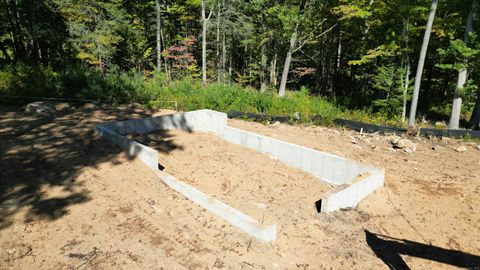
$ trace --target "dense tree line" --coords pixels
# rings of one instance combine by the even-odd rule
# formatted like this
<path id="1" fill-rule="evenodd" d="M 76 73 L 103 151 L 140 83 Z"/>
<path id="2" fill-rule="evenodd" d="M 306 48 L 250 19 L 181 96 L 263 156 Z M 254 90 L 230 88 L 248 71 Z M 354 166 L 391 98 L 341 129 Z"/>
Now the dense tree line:
<path id="1" fill-rule="evenodd" d="M 172 81 L 189 75 L 202 80 L 203 84 L 215 82 L 220 84 L 237 83 L 254 87 L 261 92 L 274 90 L 282 97 L 288 89 L 294 90 L 306 85 L 313 95 L 322 95 L 350 108 L 368 108 L 405 121 L 415 85 L 418 89 L 419 116 L 440 113 L 450 116 L 450 128 L 459 128 L 460 116 L 471 118 L 467 126 L 478 127 L 480 120 L 480 94 L 478 90 L 480 44 L 478 36 L 478 0 L 393 0 L 285 0 L 281 1 L 259 0 L 158 0 L 154 1 L 122 0 L 99 1 L 95 0 L 1 0 L 0 13 L 0 57 L 2 66 L 11 66 L 20 63 L 51 67 L 55 71 L 80 62 L 104 73 L 133 71 L 149 76 L 156 72 Z M 425 47 L 426 29 L 429 14 L 431 18 L 431 34 Z M 420 64 L 422 43 L 424 47 L 424 64 Z"/>

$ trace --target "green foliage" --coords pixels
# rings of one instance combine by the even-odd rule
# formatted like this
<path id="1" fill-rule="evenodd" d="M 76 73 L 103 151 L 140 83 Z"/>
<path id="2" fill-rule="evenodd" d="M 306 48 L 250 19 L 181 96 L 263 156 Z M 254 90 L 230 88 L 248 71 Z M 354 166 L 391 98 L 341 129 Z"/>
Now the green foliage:
<path id="1" fill-rule="evenodd" d="M 416 66 L 431 0 L 340 0 L 336 1 L 306 0 L 273 1 L 269 0 L 205 0 L 208 15 L 212 11 L 207 30 L 207 75 L 209 82 L 218 81 L 238 82 L 241 86 L 213 84 L 202 89 L 194 78 L 199 75 L 196 59 L 201 55 L 202 47 L 198 42 L 188 46 L 187 53 L 181 53 L 180 42 L 188 37 L 201 40 L 201 0 L 178 0 L 160 1 L 162 70 L 166 75 L 156 73 L 156 1 L 40 0 L 3 1 L 0 7 L 0 91 L 5 94 L 67 97 L 100 99 L 112 102 L 128 102 L 137 101 L 160 105 L 164 99 L 175 99 L 186 109 L 206 107 L 222 110 L 235 109 L 253 112 L 288 115 L 299 112 L 304 119 L 319 113 L 323 115 L 337 115 L 339 109 L 318 96 L 327 96 L 352 110 L 365 120 L 379 121 L 398 118 L 403 93 L 401 85 L 402 71 L 398 66 Z M 458 69 L 467 68 L 469 81 L 459 92 L 465 99 L 463 110 L 470 110 L 478 82 L 479 72 L 480 44 L 474 34 L 464 43 L 465 23 L 472 1 L 439 1 L 426 61 L 418 112 L 429 112 L 431 108 L 449 108 Z M 287 87 L 296 90 L 279 100 L 275 93 L 294 28 L 297 36 Z M 258 93 L 257 89 L 266 85 L 271 89 L 265 93 Z M 472 23 L 478 35 L 478 15 Z M 309 70 L 308 76 L 299 75 L 299 70 Z M 171 48 L 178 50 L 169 54 L 164 53 Z"/>
<path id="2" fill-rule="evenodd" d="M 313 115 L 318 115 L 325 119 L 326 122 L 330 122 L 340 114 L 341 110 L 336 106 L 321 97 L 313 97 L 309 95 L 308 89 L 304 88 L 300 92 L 291 93 L 283 98 L 279 97 L 272 91 L 261 93 L 251 88 L 244 88 L 236 84 L 230 85 L 212 84 L 206 87 L 201 87 L 200 83 L 188 78 L 172 83 L 167 87 L 163 87 L 158 100 L 154 100 L 149 103 L 150 106 L 155 107 L 162 106 L 164 101 L 175 100 L 179 103 L 179 108 L 186 111 L 206 108 L 226 112 L 230 110 L 235 110 L 253 113 L 264 113 L 270 115 L 284 115 L 291 116 L 298 111 L 303 121 L 308 121 Z"/>
<path id="3" fill-rule="evenodd" d="M 351 110 L 347 109 L 339 116 L 343 118 L 366 123 L 371 123 L 375 124 L 393 126 L 402 127 L 406 127 L 404 122 L 403 124 L 400 119 L 396 117 L 389 117 L 385 114 L 381 112 L 375 112 L 370 109 Z"/>
<path id="4" fill-rule="evenodd" d="M 341 108 L 321 96 L 312 96 L 308 87 L 301 87 L 300 91 L 290 92 L 283 98 L 278 97 L 274 89 L 262 93 L 253 88 L 241 86 L 237 84 L 226 85 L 218 84 L 211 84 L 203 88 L 200 81 L 187 77 L 178 81 L 168 82 L 164 74 L 154 72 L 152 76 L 147 77 L 135 71 L 126 72 L 114 71 L 103 74 L 98 70 L 82 64 L 68 67 L 59 72 L 54 72 L 51 68 L 35 67 L 23 64 L 6 67 L 0 71 L 0 95 L 12 95 L 88 99 L 98 100 L 102 102 L 117 103 L 129 103 L 138 102 L 156 108 L 173 108 L 172 101 L 176 101 L 180 110 L 188 111 L 206 108 L 225 112 L 232 110 L 278 116 L 292 116 L 298 112 L 301 121 L 308 122 L 314 116 L 320 116 L 321 124 L 331 124 L 334 118 L 340 117 L 372 123 L 389 124 L 398 124 L 397 119 L 390 117 L 384 113 L 376 113 L 370 110 L 350 110 Z M 382 85 L 382 89 L 387 86 Z"/>
<path id="5" fill-rule="evenodd" d="M 267 12 L 270 16 L 274 17 L 280 21 L 283 26 L 284 31 L 292 31 L 295 25 L 299 18 L 298 11 L 298 6 L 289 6 L 278 3 L 268 9 Z"/>
<path id="6" fill-rule="evenodd" d="M 369 7 L 368 3 L 365 2 L 367 1 L 356 1 L 356 3 L 351 3 L 355 1 L 350 1 L 342 0 L 338 2 L 342 3 L 333 9 L 333 13 L 340 16 L 340 20 L 346 20 L 355 18 L 359 18 L 364 19 L 370 17 L 372 14 Z"/>
<path id="7" fill-rule="evenodd" d="M 442 69 L 449 70 L 459 71 L 466 68 L 470 69 L 476 66 L 480 63 L 480 41 L 474 33 L 471 33 L 467 42 L 460 39 L 451 40 L 449 45 L 447 49 L 439 48 L 437 51 L 441 59 L 441 63 L 436 64 L 436 66 Z"/>
<path id="8" fill-rule="evenodd" d="M 402 110 L 403 102 L 404 98 L 409 99 L 409 93 L 411 89 L 408 89 L 407 96 L 404 96 L 404 79 L 403 79 L 405 70 L 391 66 L 387 66 L 383 67 L 378 67 L 377 72 L 372 79 L 372 86 L 376 91 L 377 98 L 373 101 L 374 108 L 390 117 L 399 116 Z"/>
<path id="9" fill-rule="evenodd" d="M 370 63 L 376 59 L 382 57 L 391 56 L 395 55 L 395 50 L 398 50 L 398 46 L 393 43 L 392 43 L 388 45 L 381 45 L 373 49 L 367 51 L 367 54 L 361 56 L 361 58 L 357 60 L 352 60 L 348 61 L 349 66 L 350 65 L 362 65 Z"/>
<path id="10" fill-rule="evenodd" d="M 84 65 L 73 65 L 56 72 L 51 69 L 40 66 L 33 66 L 20 63 L 14 66 L 12 65 L 0 70 L 0 95 L 12 95 L 32 97 L 52 97 L 100 100 L 104 102 L 124 103 L 127 102 L 140 102 L 145 103 L 158 97 L 159 93 L 158 85 L 160 85 L 161 76 L 154 76 L 155 84 L 148 80 L 142 75 L 136 72 L 114 72 L 103 74 L 99 71 L 88 67 Z"/>
<path id="11" fill-rule="evenodd" d="M 69 22 L 68 29 L 71 36 L 70 40 L 77 52 L 75 57 L 92 65 L 98 66 L 102 69 L 109 67 L 117 45 L 125 38 L 119 33 L 124 30 L 127 26 L 126 16 L 125 12 L 121 7 L 121 1 L 117 0 L 105 2 L 101 2 L 92 0 L 86 1 L 64 0 L 58 0 L 57 3 L 59 10 L 64 17 Z M 133 29 L 139 25 L 133 24 Z"/>

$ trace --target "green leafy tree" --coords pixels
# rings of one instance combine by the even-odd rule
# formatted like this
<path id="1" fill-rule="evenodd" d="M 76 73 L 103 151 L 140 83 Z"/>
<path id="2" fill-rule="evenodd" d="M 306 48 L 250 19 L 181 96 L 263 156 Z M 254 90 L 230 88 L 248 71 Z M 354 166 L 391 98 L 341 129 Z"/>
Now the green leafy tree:
<path id="1" fill-rule="evenodd" d="M 400 118 L 402 112 L 404 96 L 404 88 L 405 86 L 403 69 L 392 66 L 387 66 L 383 67 L 378 67 L 377 72 L 373 77 L 373 82 L 372 86 L 376 91 L 377 98 L 373 100 L 373 104 L 376 109 L 384 113 L 390 117 Z M 407 95 L 410 95 L 410 83 L 407 81 Z"/>
<path id="2" fill-rule="evenodd" d="M 124 38 L 120 33 L 124 30 L 127 24 L 126 16 L 120 0 L 105 2 L 91 0 L 87 1 L 65 0 L 58 0 L 59 10 L 69 23 L 70 41 L 76 51 L 75 57 L 92 65 L 97 66 L 100 70 L 104 71 L 109 68 L 118 45 Z"/>

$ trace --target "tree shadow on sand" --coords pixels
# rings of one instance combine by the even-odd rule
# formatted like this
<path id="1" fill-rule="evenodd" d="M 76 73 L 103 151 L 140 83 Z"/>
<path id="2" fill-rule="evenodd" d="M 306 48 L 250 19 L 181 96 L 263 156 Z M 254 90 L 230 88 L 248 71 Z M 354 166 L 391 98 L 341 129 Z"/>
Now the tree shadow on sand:
<path id="1" fill-rule="evenodd" d="M 366 240 L 374 253 L 392 270 L 406 269 L 410 269 L 406 262 L 402 259 L 401 255 L 406 255 L 447 264 L 453 266 L 469 269 L 480 269 L 480 256 L 470 254 L 455 250 L 446 249 L 409 240 L 394 238 L 387 236 L 373 233 L 365 230 Z"/>
<path id="2" fill-rule="evenodd" d="M 84 203 L 94 199 L 83 182 L 77 180 L 83 169 L 87 167 L 97 168 L 100 163 L 109 162 L 113 164 L 119 164 L 122 150 L 105 139 L 94 134 L 93 130 L 94 126 L 104 122 L 151 116 L 152 112 L 126 107 L 118 109 L 106 108 L 101 109 L 96 106 L 85 106 L 80 109 L 64 109 L 48 115 L 24 113 L 20 108 L 13 109 L 2 106 L 0 110 L 0 230 L 4 229 L 13 224 L 12 216 L 22 210 L 26 210 L 25 223 L 40 219 L 51 220 L 57 219 L 68 213 L 69 206 Z M 162 135 L 170 139 L 167 147 L 158 149 L 158 151 L 169 152 L 178 148 L 165 130 Z"/>

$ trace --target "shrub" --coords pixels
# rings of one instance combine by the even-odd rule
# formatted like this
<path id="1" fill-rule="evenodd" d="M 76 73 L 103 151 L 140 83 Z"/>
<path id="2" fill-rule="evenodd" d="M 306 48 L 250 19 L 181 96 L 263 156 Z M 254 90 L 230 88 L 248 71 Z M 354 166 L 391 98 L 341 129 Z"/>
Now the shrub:
<path id="1" fill-rule="evenodd" d="M 145 75 L 135 71 L 123 72 L 112 70 L 107 73 L 102 73 L 98 70 L 80 64 L 68 66 L 57 72 L 47 67 L 38 66 L 34 67 L 21 64 L 6 66 L 0 70 L 0 94 L 9 95 L 87 99 L 99 100 L 103 102 L 116 103 L 128 103 L 137 102 L 154 107 L 170 107 L 174 104 L 164 101 L 176 101 L 180 110 L 186 111 L 206 108 L 226 112 L 230 110 L 235 110 L 252 113 L 261 113 L 273 116 L 293 116 L 297 111 L 302 121 L 309 121 L 314 116 L 320 116 L 322 124 L 331 123 L 333 119 L 339 116 L 350 118 L 364 117 L 371 121 L 371 112 L 358 113 L 347 112 L 343 114 L 339 107 L 320 96 L 311 96 L 308 88 L 302 87 L 299 91 L 287 93 L 285 97 L 281 98 L 272 90 L 262 93 L 255 89 L 234 84 L 223 85 L 214 83 L 202 88 L 201 82 L 190 77 L 168 83 L 163 74 L 155 73 Z"/>

